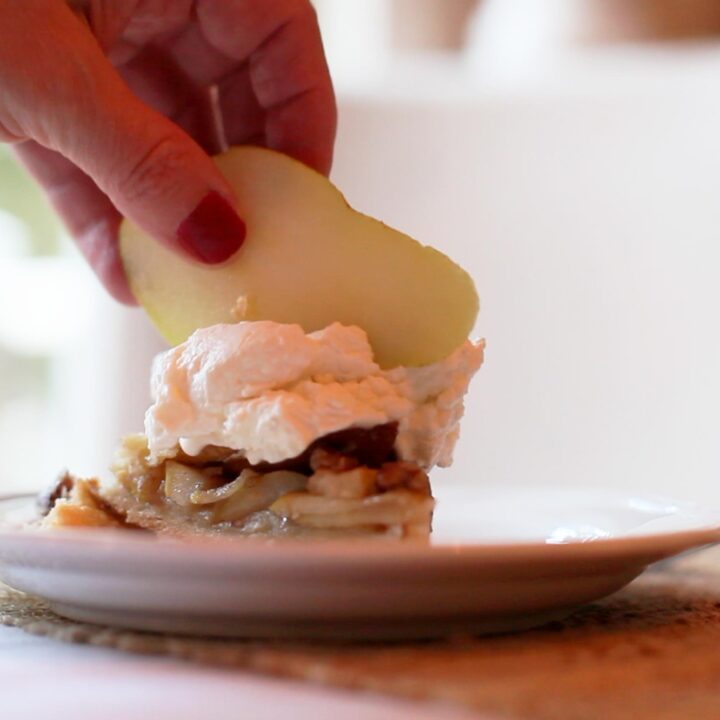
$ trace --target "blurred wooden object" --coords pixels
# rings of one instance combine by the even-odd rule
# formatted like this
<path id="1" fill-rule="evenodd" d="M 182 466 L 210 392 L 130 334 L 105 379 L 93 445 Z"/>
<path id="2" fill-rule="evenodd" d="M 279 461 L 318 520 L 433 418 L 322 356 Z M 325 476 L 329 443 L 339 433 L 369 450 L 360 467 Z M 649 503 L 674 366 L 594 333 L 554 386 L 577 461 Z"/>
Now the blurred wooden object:
<path id="1" fill-rule="evenodd" d="M 391 0 L 391 29 L 393 46 L 401 51 L 442 50 L 460 50 L 464 44 L 467 22 L 481 0 Z"/>
<path id="2" fill-rule="evenodd" d="M 500 68 L 514 72 L 531 69 L 557 51 L 615 45 L 640 45 L 644 43 L 657 43 L 707 41 L 720 36 L 720 0 L 483 0 L 469 22 L 466 47 L 473 63 L 485 72 L 490 68 Z"/>
<path id="3" fill-rule="evenodd" d="M 720 35 L 720 3 L 716 0 L 566 0 L 567 3 L 585 5 L 587 10 L 583 19 L 583 26 L 578 33 L 578 39 L 589 43 L 664 40 L 683 40 L 709 38 Z"/>

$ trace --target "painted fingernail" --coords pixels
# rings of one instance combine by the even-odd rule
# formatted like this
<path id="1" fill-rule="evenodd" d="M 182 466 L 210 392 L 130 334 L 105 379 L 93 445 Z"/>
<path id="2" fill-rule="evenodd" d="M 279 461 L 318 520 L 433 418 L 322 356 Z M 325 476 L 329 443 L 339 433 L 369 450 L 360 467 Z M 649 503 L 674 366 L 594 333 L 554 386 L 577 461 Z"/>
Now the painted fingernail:
<path id="1" fill-rule="evenodd" d="M 192 212 L 179 226 L 176 233 L 178 241 L 182 248 L 196 259 L 206 264 L 218 264 L 227 260 L 239 250 L 245 239 L 247 227 L 229 202 L 217 192 L 213 191 L 206 195 Z"/>

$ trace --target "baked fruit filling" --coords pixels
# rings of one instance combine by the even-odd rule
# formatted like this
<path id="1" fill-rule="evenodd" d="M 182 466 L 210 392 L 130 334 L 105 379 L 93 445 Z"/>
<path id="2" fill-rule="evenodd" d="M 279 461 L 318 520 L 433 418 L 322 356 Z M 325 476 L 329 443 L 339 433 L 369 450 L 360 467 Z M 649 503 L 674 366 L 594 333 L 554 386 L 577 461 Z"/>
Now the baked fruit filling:
<path id="1" fill-rule="evenodd" d="M 434 503 L 427 474 L 418 465 L 398 460 L 394 449 L 397 427 L 396 422 L 368 429 L 352 428 L 319 438 L 299 456 L 279 463 L 250 464 L 242 454 L 229 448 L 206 446 L 198 455 L 190 456 L 178 449 L 171 457 L 151 463 L 146 438 L 142 435 L 128 436 L 123 442 L 113 469 L 116 481 L 102 487 L 96 480 L 81 480 L 65 474 L 44 499 L 44 527 L 96 525 L 136 527 L 164 533 L 232 533 L 271 536 L 353 536 L 428 537 Z"/>

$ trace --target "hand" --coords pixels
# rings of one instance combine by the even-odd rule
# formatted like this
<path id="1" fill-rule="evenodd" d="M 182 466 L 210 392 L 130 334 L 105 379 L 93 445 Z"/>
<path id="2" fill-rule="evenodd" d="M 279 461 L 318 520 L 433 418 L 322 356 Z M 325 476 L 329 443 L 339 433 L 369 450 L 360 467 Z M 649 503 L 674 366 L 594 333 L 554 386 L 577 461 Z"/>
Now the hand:
<path id="1" fill-rule="evenodd" d="M 336 118 L 334 98 L 315 15 L 309 0 L 82 0 L 73 2 L 76 12 L 62 0 L 0 0 L 0 141 L 16 143 L 17 154 L 44 188 L 97 275 L 118 301 L 133 303 L 118 254 L 117 229 L 124 214 L 160 241 L 204 263 L 222 263 L 238 249 L 244 238 L 244 224 L 236 212 L 233 192 L 207 155 L 218 150 L 217 113 L 221 115 L 228 144 L 261 144 L 285 152 L 326 174 L 330 170 Z M 218 101 L 214 115 L 210 87 L 217 86 Z"/>

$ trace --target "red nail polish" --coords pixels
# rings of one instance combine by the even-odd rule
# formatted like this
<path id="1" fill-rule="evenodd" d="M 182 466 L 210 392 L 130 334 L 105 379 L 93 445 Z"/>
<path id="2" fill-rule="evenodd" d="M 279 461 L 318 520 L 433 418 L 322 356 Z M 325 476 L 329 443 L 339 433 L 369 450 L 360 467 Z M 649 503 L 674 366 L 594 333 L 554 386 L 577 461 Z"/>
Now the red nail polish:
<path id="1" fill-rule="evenodd" d="M 179 244 L 193 257 L 206 264 L 218 264 L 227 260 L 240 249 L 246 236 L 246 226 L 229 202 L 217 192 L 213 191 L 206 195 L 192 212 L 179 226 L 176 233 Z"/>

